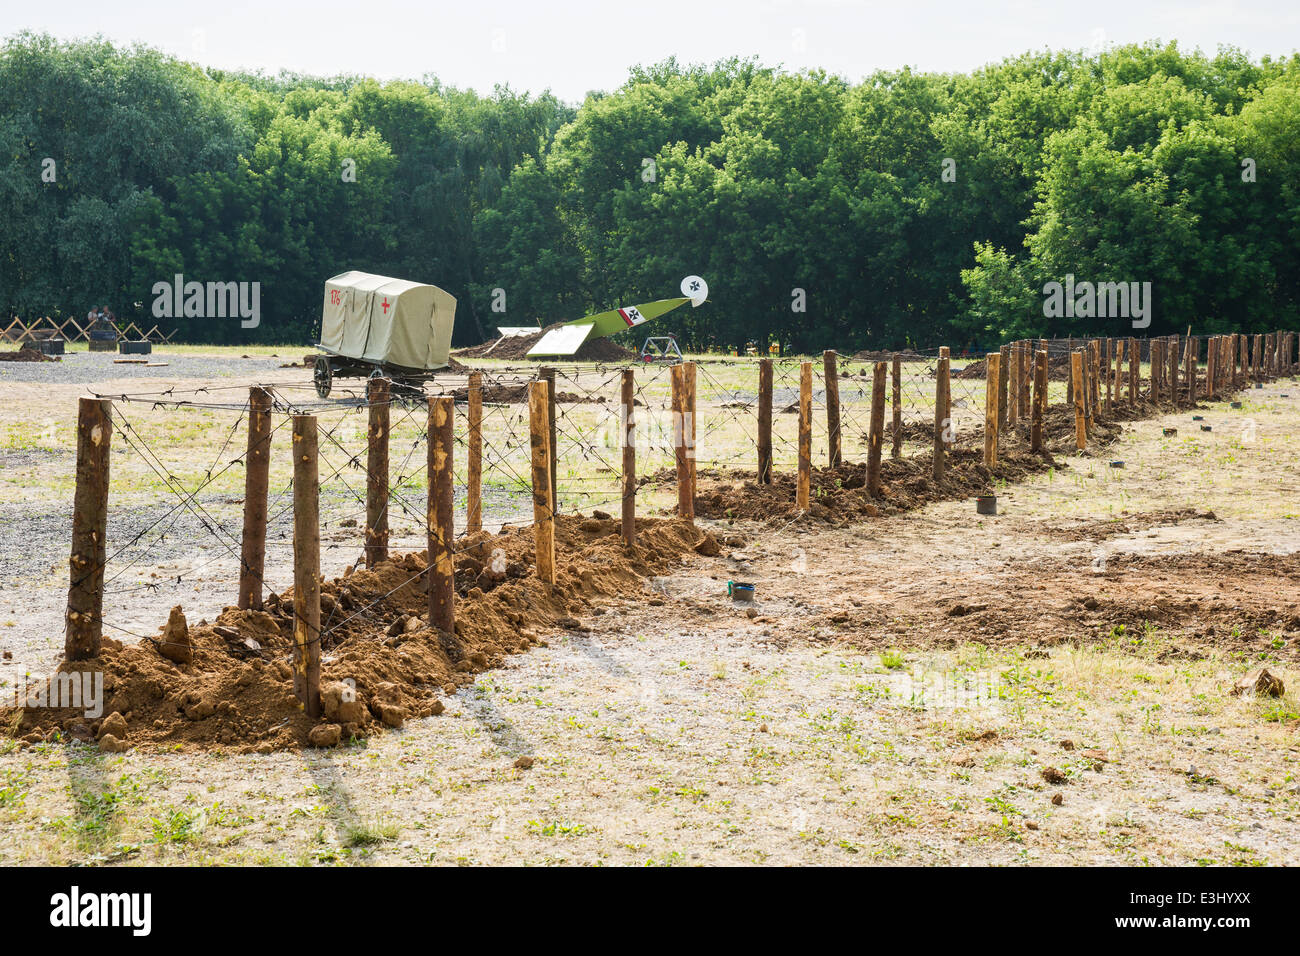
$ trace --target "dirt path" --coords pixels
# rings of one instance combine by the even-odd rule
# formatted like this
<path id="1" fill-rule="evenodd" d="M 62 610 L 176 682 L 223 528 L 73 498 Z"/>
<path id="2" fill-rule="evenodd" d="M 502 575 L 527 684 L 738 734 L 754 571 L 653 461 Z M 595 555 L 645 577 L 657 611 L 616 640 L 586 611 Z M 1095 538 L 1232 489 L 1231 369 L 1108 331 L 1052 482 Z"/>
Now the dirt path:
<path id="1" fill-rule="evenodd" d="M 817 522 L 726 527 L 747 540 L 602 606 L 602 612 L 460 689 L 442 713 L 349 749 L 252 755 L 129 753 L 111 756 L 80 745 L 44 745 L 0 754 L 0 862 L 649 863 L 1300 863 L 1292 835 L 1300 808 L 1300 556 L 1300 392 L 1292 382 L 1249 393 L 1243 410 L 1216 403 L 1202 413 L 1215 430 L 1201 433 L 1188 412 L 1134 424 L 1114 446 L 1000 491 L 1000 516 L 980 519 L 965 500 L 839 529 Z M 1236 698 L 1227 692 L 1238 676 L 1264 663 L 1289 687 L 1281 700 Z M 754 581 L 759 599 L 751 610 L 725 597 L 728 579 Z"/>

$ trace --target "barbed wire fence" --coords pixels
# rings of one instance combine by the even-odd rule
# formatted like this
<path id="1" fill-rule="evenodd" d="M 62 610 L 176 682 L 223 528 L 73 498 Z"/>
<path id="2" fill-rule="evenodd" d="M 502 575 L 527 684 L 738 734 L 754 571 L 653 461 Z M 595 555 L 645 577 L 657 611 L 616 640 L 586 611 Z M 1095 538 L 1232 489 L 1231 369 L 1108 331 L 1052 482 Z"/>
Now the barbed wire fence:
<path id="1" fill-rule="evenodd" d="M 413 550 L 446 549 L 453 559 L 465 553 L 465 520 L 471 501 L 477 501 L 486 531 L 620 505 L 627 499 L 623 454 L 628 417 L 620 396 L 627 365 L 575 362 L 546 368 L 502 365 L 474 370 L 475 385 L 465 373 L 439 375 L 419 389 L 388 398 L 387 475 L 368 473 L 369 416 L 376 405 L 366 388 L 345 385 L 323 400 L 305 383 L 261 386 L 271 397 L 272 486 L 266 493 L 264 566 L 255 575 L 273 604 L 291 585 L 296 483 L 284 440 L 290 422 L 307 418 L 315 422 L 322 538 L 318 545 L 328 571 L 364 566 L 371 511 L 367 496 L 376 480 L 383 481 L 387 541 Z M 91 580 L 99 590 L 99 609 L 82 624 L 156 642 L 129 613 L 139 593 L 182 592 L 212 569 L 249 570 L 241 551 L 246 453 L 238 439 L 249 423 L 252 398 L 244 385 L 94 395 L 111 406 L 111 433 L 120 455 L 131 458 L 126 504 L 113 513 L 113 550 L 71 581 L 70 595 Z M 804 359 L 771 359 L 770 428 L 773 469 L 786 472 L 799 466 L 799 419 L 810 416 L 813 463 L 819 467 L 830 461 L 829 393 L 833 395 L 844 461 L 860 461 L 869 454 L 876 368 L 883 363 L 887 401 L 883 445 L 923 456 L 934 441 L 939 350 L 833 358 L 834 390 L 828 389 L 822 363 L 812 363 L 812 389 L 804 392 Z M 639 364 L 632 373 L 638 485 L 670 485 L 678 481 L 679 445 L 690 441 L 694 469 L 755 476 L 763 426 L 757 362 L 744 357 L 692 363 L 690 423 L 682 424 L 674 365 Z M 1097 407 L 1134 382 L 1129 402 L 1151 401 L 1153 389 L 1178 387 L 1160 377 L 1168 369 L 1193 369 L 1235 389 L 1293 372 L 1296 336 L 1283 332 L 1273 346 L 1205 339 L 1206 353 L 1218 348 L 1218 371 L 1194 360 L 1203 340 L 1182 338 L 1151 369 L 1152 343 L 1130 346 L 1149 368 L 1122 379 L 1108 352 L 1094 388 Z M 983 443 L 989 383 L 984 357 L 950 359 L 951 448 Z M 428 468 L 432 399 L 448 399 L 454 412 L 450 469 L 454 522 L 437 529 L 431 515 Z M 410 586 L 427 586 L 430 570 L 420 564 L 385 593 L 358 603 L 331 602 L 305 643 L 326 649 L 358 619 L 373 625 L 394 613 L 388 598 Z M 554 485 L 539 499 L 535 452 L 538 423 L 529 406 L 530 388 L 553 379 Z M 1047 351 L 1049 407 L 1062 405 L 1072 385 L 1060 370 L 1087 349 L 1087 342 L 1033 340 L 1026 348 Z M 480 388 L 481 419 L 475 428 L 470 419 L 470 388 Z M 482 464 L 476 488 L 470 485 L 469 459 L 475 450 Z"/>

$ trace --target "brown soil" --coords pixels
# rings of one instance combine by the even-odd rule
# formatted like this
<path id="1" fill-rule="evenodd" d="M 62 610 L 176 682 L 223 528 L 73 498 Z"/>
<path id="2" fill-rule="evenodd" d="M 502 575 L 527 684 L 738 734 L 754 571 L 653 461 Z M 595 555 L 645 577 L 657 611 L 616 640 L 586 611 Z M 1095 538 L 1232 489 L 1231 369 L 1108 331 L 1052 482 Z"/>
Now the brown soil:
<path id="1" fill-rule="evenodd" d="M 573 356 L 561 357 L 529 358 L 527 354 L 546 333 L 568 323 L 556 323 L 527 336 L 490 340 L 474 347 L 458 350 L 455 354 L 465 358 L 485 358 L 512 360 L 551 361 L 621 362 L 635 358 L 636 354 L 605 337 L 587 341 Z"/>
<path id="2" fill-rule="evenodd" d="M 970 640 L 986 645 L 1090 645 L 1108 637 L 1137 649 L 1149 625 L 1175 636 L 1178 642 L 1162 651 L 1162 658 L 1196 660 L 1210 653 L 1238 653 L 1247 659 L 1268 654 L 1296 660 L 1297 644 L 1291 639 L 1300 633 L 1300 554 L 1280 555 L 1246 551 L 1226 554 L 1113 555 L 1100 572 L 1085 562 L 1043 558 L 1009 567 L 990 588 L 965 580 L 960 588 L 913 589 L 905 606 L 859 608 L 860 601 L 830 613 L 852 643 L 866 648 L 899 641 L 896 636 L 882 641 L 878 630 L 888 622 L 917 625 L 905 628 L 909 647 L 953 647 Z M 1280 635 L 1288 638 L 1280 649 L 1274 639 Z"/>
<path id="3" fill-rule="evenodd" d="M 1055 356 L 1049 356 L 1048 365 L 1048 376 L 1050 381 L 1065 381 L 1070 377 L 1071 361 L 1069 354 L 1060 354 Z M 952 372 L 952 377 L 960 379 L 985 379 L 987 375 L 987 363 L 985 358 L 966 365 L 961 369 Z"/>
<path id="4" fill-rule="evenodd" d="M 811 499 L 807 516 L 799 516 L 795 508 L 797 475 L 779 472 L 770 484 L 757 484 L 754 472 L 700 471 L 695 507 L 696 514 L 704 518 L 728 520 L 790 521 L 798 516 L 843 527 L 866 518 L 912 510 L 933 501 L 974 496 L 985 493 L 996 480 L 1014 481 L 1052 466 L 1052 458 L 1017 450 L 1000 454 L 998 464 L 992 469 L 984 467 L 981 450 L 958 448 L 948 452 L 944 479 L 940 484 L 933 481 L 930 455 L 881 461 L 881 496 L 873 499 L 866 488 L 866 464 L 845 464 L 837 468 L 814 469 L 811 478 Z"/>
<path id="5" fill-rule="evenodd" d="M 59 357 L 46 355 L 37 350 L 24 347 L 17 350 L 8 350 L 0 351 L 0 361 L 17 362 L 50 362 L 59 361 Z"/>
<path id="6" fill-rule="evenodd" d="M 322 690 L 334 681 L 354 680 L 358 709 L 329 730 L 345 743 L 410 718 L 441 714 L 443 697 L 510 655 L 541 642 L 536 631 L 555 627 L 583 629 L 572 616 L 583 613 L 601 599 L 640 591 L 650 573 L 672 566 L 711 537 L 684 522 L 646 519 L 638 523 L 638 546 L 629 554 L 618 535 L 618 521 L 607 517 L 560 516 L 555 524 L 560 573 L 551 593 L 532 573 L 532 528 L 477 533 L 460 540 L 456 563 L 457 619 L 454 635 L 428 628 L 422 577 L 426 564 L 425 552 L 394 556 L 371 570 L 359 569 L 322 585 Z M 125 717 L 125 741 L 133 746 L 268 752 L 304 746 L 317 723 L 306 717 L 294 695 L 290 664 L 293 645 L 292 593 L 268 598 L 266 611 L 243 611 L 228 606 L 215 621 L 189 627 L 193 661 L 179 664 L 161 655 L 161 635 L 128 646 L 106 637 L 98 660 L 60 665 L 59 671 L 103 671 L 105 702 L 103 718 L 90 721 L 78 709 L 0 709 L 0 728 L 30 743 L 66 735 L 89 741 L 112 725 L 119 740 L 121 725 L 113 713 Z"/>

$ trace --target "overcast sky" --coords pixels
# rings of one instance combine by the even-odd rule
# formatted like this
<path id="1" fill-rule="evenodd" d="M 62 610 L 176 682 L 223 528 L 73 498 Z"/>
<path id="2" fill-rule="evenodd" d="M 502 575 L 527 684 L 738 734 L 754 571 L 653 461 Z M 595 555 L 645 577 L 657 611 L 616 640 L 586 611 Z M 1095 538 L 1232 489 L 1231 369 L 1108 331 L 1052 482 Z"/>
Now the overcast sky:
<path id="1" fill-rule="evenodd" d="M 448 84 L 488 93 L 496 83 L 536 94 L 548 88 L 565 100 L 577 103 L 587 91 L 618 87 L 632 64 L 650 64 L 673 54 L 683 62 L 709 62 L 732 55 L 757 56 L 762 63 L 791 69 L 822 68 L 855 80 L 875 69 L 911 65 L 923 70 L 962 71 L 1031 49 L 1088 49 L 1149 39 L 1172 40 L 1213 54 L 1223 44 L 1238 46 L 1254 56 L 1291 54 L 1300 44 L 1300 3 L 1295 0 L 1210 0 L 1206 2 L 1144 2 L 1140 0 L 941 2 L 926 0 L 639 0 L 464 0 L 454 3 L 401 3 L 391 0 L 226 0 L 220 3 L 192 4 L 175 0 L 71 0 L 37 4 L 5 0 L 0 6 L 0 36 L 30 29 L 67 39 L 101 34 L 117 43 L 141 42 L 198 64 L 278 73 L 281 69 L 319 75 L 354 73 L 384 78 L 417 78 L 431 72 Z"/>

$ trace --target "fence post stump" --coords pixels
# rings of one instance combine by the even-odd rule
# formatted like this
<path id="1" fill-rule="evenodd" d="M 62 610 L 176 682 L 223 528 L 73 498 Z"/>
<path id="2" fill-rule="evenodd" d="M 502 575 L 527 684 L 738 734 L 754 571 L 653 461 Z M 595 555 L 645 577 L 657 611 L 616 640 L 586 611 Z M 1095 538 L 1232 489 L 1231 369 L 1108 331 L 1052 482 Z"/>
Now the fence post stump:
<path id="1" fill-rule="evenodd" d="M 249 427 L 245 459 L 245 484 L 238 607 L 243 610 L 262 610 L 269 481 L 272 397 L 268 390 L 256 386 L 250 389 L 249 408 Z"/>
<path id="2" fill-rule="evenodd" d="M 759 384 L 757 438 L 757 479 L 759 484 L 769 484 L 772 480 L 772 420 L 773 388 L 773 367 L 772 360 L 766 358 L 759 361 Z"/>
<path id="3" fill-rule="evenodd" d="M 812 385 L 812 366 L 810 362 L 802 362 L 800 371 L 799 414 L 798 437 L 798 467 L 796 505 L 798 510 L 807 511 L 810 505 L 811 465 L 811 407 Z"/>
<path id="4" fill-rule="evenodd" d="M 1083 369 L 1083 354 L 1079 352 L 1071 352 L 1071 380 L 1073 384 L 1073 404 L 1075 413 L 1076 435 L 1076 445 L 1079 450 L 1083 450 L 1086 446 L 1086 427 L 1084 403 L 1084 397 L 1082 391 Z"/>
<path id="5" fill-rule="evenodd" d="M 292 423 L 294 522 L 294 652 L 293 656 L 294 690 L 308 717 L 314 720 L 321 715 L 320 686 L 321 636 L 320 617 L 320 551 L 318 442 L 317 421 L 314 416 L 294 415 Z"/>
<path id="6" fill-rule="evenodd" d="M 482 530 L 482 455 L 483 377 L 481 371 L 473 371 L 468 376 L 467 411 L 467 485 L 466 508 L 466 533 L 472 533 Z"/>
<path id="7" fill-rule="evenodd" d="M 620 434 L 622 445 L 622 536 L 626 546 L 631 547 L 636 544 L 635 515 L 636 489 L 635 438 L 635 393 L 634 369 L 628 368 L 622 371 L 620 415 Z"/>
<path id="8" fill-rule="evenodd" d="M 945 349 L 941 349 L 941 353 L 937 361 L 936 374 L 935 409 L 932 463 L 932 478 L 938 484 L 943 480 L 945 468 L 946 432 L 951 424 L 948 409 L 950 382 L 950 359 Z"/>
<path id="9" fill-rule="evenodd" d="M 1031 451 L 1040 453 L 1043 449 L 1043 422 L 1047 405 L 1048 373 L 1048 353 L 1045 349 L 1035 352 L 1031 430 Z"/>
<path id="10" fill-rule="evenodd" d="M 823 364 L 826 410 L 829 443 L 828 464 L 830 468 L 838 468 L 842 462 L 840 410 L 837 361 L 837 352 L 827 349 L 823 354 Z"/>
<path id="11" fill-rule="evenodd" d="M 892 356 L 891 381 L 892 440 L 891 459 L 901 459 L 902 439 L 901 376 L 901 358 L 897 352 Z"/>
<path id="12" fill-rule="evenodd" d="M 554 533 L 554 512 L 551 505 L 552 497 L 550 485 L 552 451 L 549 440 L 548 393 L 549 383 L 543 379 L 529 383 L 529 411 L 536 567 L 537 576 L 548 586 L 554 585 L 556 578 Z"/>
<path id="13" fill-rule="evenodd" d="M 107 400 L 83 398 L 78 401 L 77 452 L 70 565 L 70 580 L 65 621 L 65 660 L 76 661 L 96 657 L 101 649 L 104 570 L 107 557 L 106 531 L 112 422 L 112 403 Z"/>
<path id="14" fill-rule="evenodd" d="M 1001 353 L 993 352 L 986 355 L 986 400 L 984 430 L 984 466 L 992 468 L 997 462 L 999 416 L 1002 405 L 1000 398 L 1001 388 Z"/>
<path id="15" fill-rule="evenodd" d="M 365 553 L 366 566 L 370 569 L 388 558 L 389 523 L 388 518 L 389 492 L 389 433 L 391 398 L 391 382 L 385 378 L 375 378 L 368 381 L 368 430 Z"/>
<path id="16" fill-rule="evenodd" d="M 868 475 L 868 492 L 873 497 L 880 497 L 880 478 L 883 438 L 887 366 L 884 361 L 875 362 L 874 369 L 869 444 Z"/>

